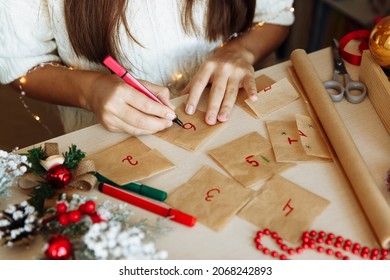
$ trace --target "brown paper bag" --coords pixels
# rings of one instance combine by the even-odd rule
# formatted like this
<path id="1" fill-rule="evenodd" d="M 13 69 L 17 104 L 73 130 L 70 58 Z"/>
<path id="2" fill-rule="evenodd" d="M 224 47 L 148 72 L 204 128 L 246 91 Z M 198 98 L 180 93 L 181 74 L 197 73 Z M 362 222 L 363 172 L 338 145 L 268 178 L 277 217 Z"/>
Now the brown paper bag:
<path id="1" fill-rule="evenodd" d="M 296 99 L 299 98 L 299 94 L 296 90 L 291 84 L 287 78 L 283 78 L 272 85 L 266 88 L 259 92 L 258 96 L 258 100 L 254 102 L 249 99 L 245 100 L 248 105 L 255 113 L 258 118 L 262 118 L 271 113 L 287 105 L 292 102 Z"/>
<path id="2" fill-rule="evenodd" d="M 211 150 L 207 153 L 214 159 L 236 180 L 246 187 L 249 187 L 263 179 L 267 179 L 275 174 L 295 165 L 291 163 L 281 163 L 276 161 L 269 141 L 256 132 L 252 132 L 221 146 Z"/>
<path id="3" fill-rule="evenodd" d="M 220 173 L 214 169 L 208 166 L 204 166 L 187 182 L 168 195 L 168 198 L 164 201 L 172 207 L 196 217 L 198 221 L 216 231 L 221 230 L 224 225 L 233 217 L 252 196 L 254 192 L 252 190 L 244 188 L 234 180 Z"/>
<path id="4" fill-rule="evenodd" d="M 296 118 L 297 128 L 299 132 L 301 143 L 304 150 L 307 155 L 319 157 L 328 159 L 332 159 L 332 156 L 325 141 L 322 137 L 320 132 L 316 124 L 310 117 L 298 114 L 296 114 Z"/>
<path id="5" fill-rule="evenodd" d="M 294 121 L 266 121 L 266 125 L 274 152 L 275 156 L 277 162 L 283 162 L 306 161 L 317 161 L 321 162 L 326 161 L 330 161 L 330 158 L 324 158 L 316 156 L 308 155 L 302 145 L 301 138 L 300 134 L 302 134 L 298 129 L 296 120 Z"/>
<path id="6" fill-rule="evenodd" d="M 240 89 L 236 100 L 236 104 L 248 113 L 257 119 L 257 115 L 245 101 L 247 98 L 248 100 L 248 96 L 246 93 L 243 89 Z M 269 77 L 265 75 L 261 75 L 255 79 L 256 84 L 257 92 L 261 92 L 261 91 L 275 83 L 275 81 Z"/>
<path id="7" fill-rule="evenodd" d="M 97 172 L 119 185 L 121 185 L 147 178 L 175 167 L 173 163 L 167 159 L 157 150 L 151 149 L 135 137 L 130 137 L 128 139 L 97 153 L 91 155 L 87 158 L 94 160 Z"/>
<path id="8" fill-rule="evenodd" d="M 328 206 L 330 202 L 282 177 L 276 175 L 263 186 L 262 186 L 256 195 L 238 214 L 238 216 L 257 226 L 261 229 L 268 228 L 273 231 L 277 232 L 279 236 L 288 241 L 294 243 L 298 243 L 303 232 L 309 230 L 311 225 L 314 221 L 324 210 Z"/>
<path id="9" fill-rule="evenodd" d="M 197 110 L 193 115 L 187 115 L 184 110 L 184 104 L 177 107 L 176 112 L 180 117 L 183 122 L 183 127 L 178 126 L 174 124 L 174 125 L 163 131 L 153 134 L 156 136 L 169 142 L 186 149 L 191 151 L 195 151 L 200 145 L 204 143 L 224 125 L 223 123 L 219 123 L 213 126 L 207 125 L 204 120 L 205 118 L 205 112 Z"/>

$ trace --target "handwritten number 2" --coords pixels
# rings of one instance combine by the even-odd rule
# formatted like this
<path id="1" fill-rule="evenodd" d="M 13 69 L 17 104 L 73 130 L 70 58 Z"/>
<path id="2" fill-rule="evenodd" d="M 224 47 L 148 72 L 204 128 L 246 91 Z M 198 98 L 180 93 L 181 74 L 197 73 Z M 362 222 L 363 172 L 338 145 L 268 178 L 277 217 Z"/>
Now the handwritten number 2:
<path id="1" fill-rule="evenodd" d="M 129 164 L 133 166 L 138 165 L 139 162 L 136 160 L 133 161 L 133 157 L 130 155 L 126 156 L 126 157 L 122 159 L 122 163 L 123 162 L 127 161 Z"/>

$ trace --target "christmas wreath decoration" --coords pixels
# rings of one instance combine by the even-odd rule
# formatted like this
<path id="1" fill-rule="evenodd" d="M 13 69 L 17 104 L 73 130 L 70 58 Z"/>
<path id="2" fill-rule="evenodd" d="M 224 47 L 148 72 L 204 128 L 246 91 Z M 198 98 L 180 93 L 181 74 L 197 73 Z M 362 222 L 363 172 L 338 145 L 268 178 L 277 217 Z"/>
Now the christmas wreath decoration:
<path id="1" fill-rule="evenodd" d="M 18 204 L 9 205 L 6 209 L 0 212 L 0 245 L 11 247 L 16 245 L 29 244 L 37 234 L 43 234 L 47 240 L 43 249 L 44 255 L 40 258 L 57 260 L 74 259 L 164 259 L 168 254 L 164 251 L 157 251 L 153 242 L 156 234 L 164 231 L 159 221 L 155 226 L 148 225 L 146 221 L 132 222 L 129 218 L 131 213 L 125 209 L 124 204 L 117 206 L 107 201 L 99 205 L 95 202 L 96 198 L 87 197 L 74 193 L 70 195 L 63 192 L 64 188 L 87 191 L 92 189 L 97 182 L 93 161 L 85 159 L 85 153 L 72 144 L 67 151 L 60 156 L 57 143 L 45 143 L 44 148 L 38 147 L 28 150 L 26 154 L 16 156 L 10 166 L 4 164 L 0 166 L 7 166 L 8 173 L 14 172 L 12 178 L 7 178 L 7 187 L 16 182 L 21 189 L 31 190 L 29 194 L 30 198 Z M 50 205 L 50 201 L 57 195 L 56 205 Z M 9 156 L 0 153 L 0 159 Z"/>

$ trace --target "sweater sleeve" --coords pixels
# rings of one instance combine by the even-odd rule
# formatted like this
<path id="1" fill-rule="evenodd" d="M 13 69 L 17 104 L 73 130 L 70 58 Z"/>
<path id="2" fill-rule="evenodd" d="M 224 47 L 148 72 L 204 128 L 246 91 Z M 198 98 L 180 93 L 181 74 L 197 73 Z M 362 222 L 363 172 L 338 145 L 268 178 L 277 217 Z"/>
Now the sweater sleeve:
<path id="1" fill-rule="evenodd" d="M 46 0 L 20 0 L 16 1 L 0 0 L 0 83 L 5 84 L 9 83 L 23 75 L 29 70 L 38 64 L 50 61 L 60 61 L 59 57 L 56 53 L 56 46 L 50 22 L 48 9 Z"/>
<path id="2" fill-rule="evenodd" d="M 287 26 L 292 25 L 295 19 L 294 14 L 292 8 L 293 4 L 293 0 L 256 0 L 256 10 L 255 14 L 254 21 L 257 22 L 263 21 L 267 23 L 282 25 L 286 25 Z"/>

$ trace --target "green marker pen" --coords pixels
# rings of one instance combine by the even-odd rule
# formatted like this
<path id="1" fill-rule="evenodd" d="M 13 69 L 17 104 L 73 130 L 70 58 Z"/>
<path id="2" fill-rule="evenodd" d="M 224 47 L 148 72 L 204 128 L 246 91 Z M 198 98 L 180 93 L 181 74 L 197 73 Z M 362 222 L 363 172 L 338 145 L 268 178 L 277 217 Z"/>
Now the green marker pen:
<path id="1" fill-rule="evenodd" d="M 144 185 L 140 183 L 132 182 L 121 186 L 110 180 L 97 172 L 95 175 L 97 177 L 98 181 L 112 185 L 121 189 L 137 193 L 139 194 L 156 200 L 163 201 L 167 198 L 167 193 L 161 190 L 150 187 L 151 186 Z"/>

